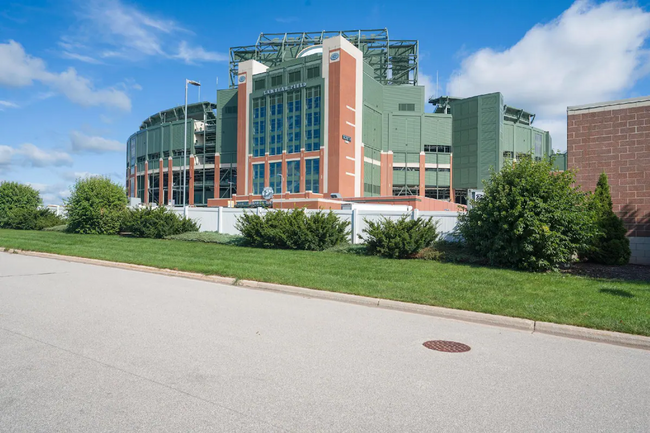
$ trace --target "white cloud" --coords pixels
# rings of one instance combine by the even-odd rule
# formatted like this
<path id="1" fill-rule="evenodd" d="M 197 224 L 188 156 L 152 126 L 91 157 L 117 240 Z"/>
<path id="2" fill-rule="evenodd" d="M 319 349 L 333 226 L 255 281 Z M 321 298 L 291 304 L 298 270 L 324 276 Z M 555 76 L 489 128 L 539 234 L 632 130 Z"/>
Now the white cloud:
<path id="1" fill-rule="evenodd" d="M 91 177 L 98 177 L 102 175 L 94 173 L 88 172 L 79 172 L 69 171 L 61 174 L 61 177 L 65 180 L 69 181 L 74 182 L 78 179 L 83 179 Z"/>
<path id="2" fill-rule="evenodd" d="M 193 33 L 173 20 L 154 16 L 117 0 L 100 1 L 95 0 L 84 4 L 79 12 L 80 24 L 71 34 L 64 36 L 59 44 L 69 56 L 74 55 L 79 56 L 78 60 L 85 58 L 96 60 L 91 54 L 99 53 L 99 56 L 105 59 L 114 58 L 137 61 L 147 57 L 177 59 L 189 64 L 205 62 L 217 62 L 228 61 L 227 54 L 208 51 L 201 46 L 193 46 L 185 38 Z M 176 50 L 168 50 L 172 46 L 176 46 Z M 76 42 L 81 39 L 84 43 Z"/>
<path id="3" fill-rule="evenodd" d="M 6 108 L 18 108 L 18 105 L 12 102 L 8 101 L 0 100 L 0 111 L 2 111 Z"/>
<path id="4" fill-rule="evenodd" d="M 42 167 L 53 166 L 67 166 L 72 165 L 73 159 L 68 153 L 56 150 L 44 150 L 30 143 L 24 143 L 17 148 L 0 144 L 0 171 L 5 170 L 9 170 L 13 165 L 22 166 Z"/>
<path id="5" fill-rule="evenodd" d="M 11 163 L 12 158 L 15 152 L 15 149 L 9 146 L 4 145 L 0 145 L 0 174 L 9 167 Z"/>
<path id="6" fill-rule="evenodd" d="M 24 165 L 30 165 L 34 167 L 59 166 L 72 165 L 73 161 L 71 156 L 65 152 L 54 150 L 44 150 L 30 143 L 25 143 L 15 150 L 15 154 L 19 157 L 20 162 Z"/>
<path id="7" fill-rule="evenodd" d="M 5 44 L 0 44 L 0 85 L 12 87 L 22 87 L 31 85 L 34 81 L 38 81 L 63 94 L 71 101 L 84 107 L 104 105 L 128 111 L 131 107 L 131 100 L 125 92 L 114 88 L 95 89 L 91 81 L 84 77 L 78 75 L 74 67 L 60 73 L 54 73 L 47 70 L 45 62 L 26 53 L 23 47 L 17 42 L 11 40 Z"/>
<path id="8" fill-rule="evenodd" d="M 124 151 L 126 145 L 116 140 L 112 140 L 97 136 L 89 136 L 77 131 L 72 131 L 70 134 L 71 147 L 73 152 L 78 153 L 85 152 L 96 153 L 100 153 L 118 151 Z"/>
<path id="9" fill-rule="evenodd" d="M 102 64 L 103 62 L 90 56 L 80 54 L 67 51 L 63 51 L 60 55 L 64 58 L 75 60 L 78 60 L 86 63 L 95 64 Z"/>
<path id="10" fill-rule="evenodd" d="M 198 62 L 215 62 L 228 61 L 228 56 L 220 53 L 207 51 L 201 46 L 190 47 L 186 41 L 182 41 L 179 45 L 177 53 L 172 55 L 172 58 L 181 59 L 186 63 L 190 64 Z"/>
<path id="11" fill-rule="evenodd" d="M 510 48 L 500 51 L 485 47 L 465 57 L 459 70 L 455 72 L 447 86 L 449 95 L 464 97 L 498 91 L 503 93 L 507 104 L 539 114 L 537 125 L 546 125 L 551 132 L 555 147 L 566 149 L 566 125 L 561 126 L 568 106 L 608 100 L 623 97 L 637 80 L 648 73 L 648 53 L 644 48 L 644 44 L 650 33 L 650 14 L 631 2 L 611 1 L 597 4 L 587 0 L 579 0 L 556 19 L 546 24 L 538 24 L 526 33 L 523 38 Z"/>
<path id="12" fill-rule="evenodd" d="M 41 197 L 45 205 L 52 204 L 60 204 L 64 202 L 62 201 L 70 196 L 70 192 L 69 187 L 62 183 L 48 184 L 27 182 L 28 185 L 39 191 Z"/>
<path id="13" fill-rule="evenodd" d="M 422 73 L 422 71 L 418 71 L 418 85 L 425 87 L 424 96 L 424 103 L 425 111 L 429 112 L 433 110 L 433 106 L 428 102 L 431 97 L 437 96 L 436 88 L 436 84 L 432 76 Z"/>

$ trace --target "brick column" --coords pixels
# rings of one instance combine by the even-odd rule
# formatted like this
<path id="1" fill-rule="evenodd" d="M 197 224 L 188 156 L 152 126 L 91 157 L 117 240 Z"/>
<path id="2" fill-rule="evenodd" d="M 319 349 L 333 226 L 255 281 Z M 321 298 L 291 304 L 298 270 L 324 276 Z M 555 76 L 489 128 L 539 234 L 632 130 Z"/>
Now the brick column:
<path id="1" fill-rule="evenodd" d="M 214 198 L 220 198 L 220 157 L 219 153 L 215 153 L 214 170 Z"/>
<path id="2" fill-rule="evenodd" d="M 424 198 L 425 194 L 426 178 L 425 179 L 426 167 L 425 162 L 426 160 L 425 153 L 421 151 L 419 158 L 419 196 Z"/>
<path id="3" fill-rule="evenodd" d="M 161 157 L 159 160 L 159 205 L 162 206 L 164 205 L 164 167 L 163 160 Z"/>
<path id="4" fill-rule="evenodd" d="M 168 159 L 168 180 L 167 184 L 168 188 L 168 196 L 167 203 L 170 204 L 173 198 L 173 160 L 171 156 Z"/>
<path id="5" fill-rule="evenodd" d="M 250 196 L 253 192 L 253 168 L 252 159 L 249 155 L 247 164 L 248 166 L 248 189 L 247 187 L 249 199 L 251 197 Z M 238 168 L 238 180 L 239 178 L 239 170 Z M 238 193 L 239 191 L 239 186 L 238 187 Z M 238 183 L 239 184 L 239 180 Z"/>
<path id="6" fill-rule="evenodd" d="M 264 162 L 264 186 L 265 188 L 270 186 L 270 175 L 269 160 L 269 156 L 270 155 L 266 154 Z"/>
<path id="7" fill-rule="evenodd" d="M 305 178 L 306 174 L 305 149 L 301 149 L 300 160 L 300 173 L 299 192 L 305 192 L 306 186 L 306 180 Z"/>
<path id="8" fill-rule="evenodd" d="M 188 202 L 190 206 L 194 206 L 194 173 L 195 159 L 194 155 L 191 154 L 189 160 L 189 198 Z"/>
<path id="9" fill-rule="evenodd" d="M 380 158 L 381 158 L 380 165 L 381 163 L 380 174 L 380 196 L 391 196 L 392 194 L 393 161 L 393 155 L 392 151 L 390 151 L 386 153 L 382 152 Z"/>
<path id="10" fill-rule="evenodd" d="M 148 175 L 148 161 L 145 161 L 144 166 L 144 203 L 148 203 L 149 201 L 149 195 L 148 188 L 149 184 Z"/>

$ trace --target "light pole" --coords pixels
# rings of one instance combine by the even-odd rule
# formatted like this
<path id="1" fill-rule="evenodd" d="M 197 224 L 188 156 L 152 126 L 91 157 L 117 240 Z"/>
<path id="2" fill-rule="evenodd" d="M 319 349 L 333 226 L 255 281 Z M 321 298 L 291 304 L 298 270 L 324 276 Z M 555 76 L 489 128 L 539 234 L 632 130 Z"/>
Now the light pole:
<path id="1" fill-rule="evenodd" d="M 188 89 L 188 84 L 196 86 L 200 88 L 200 83 L 190 80 L 186 79 L 185 88 L 185 94 L 184 127 L 184 143 L 183 166 L 183 204 L 184 212 L 186 212 L 186 169 L 187 157 L 186 153 L 187 149 L 187 117 L 188 95 L 187 97 Z"/>

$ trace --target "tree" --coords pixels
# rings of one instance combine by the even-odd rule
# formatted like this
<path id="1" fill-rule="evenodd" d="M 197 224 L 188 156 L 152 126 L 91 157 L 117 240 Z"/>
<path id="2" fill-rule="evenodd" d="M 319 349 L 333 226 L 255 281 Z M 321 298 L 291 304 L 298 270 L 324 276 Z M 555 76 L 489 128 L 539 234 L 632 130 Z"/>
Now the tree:
<path id="1" fill-rule="evenodd" d="M 127 200 L 124 188 L 105 177 L 91 177 L 83 179 L 78 179 L 72 189 L 70 197 L 65 202 L 68 214 L 68 231 L 73 233 L 96 234 L 117 234 L 123 217 L 126 211 Z"/>
<path id="2" fill-rule="evenodd" d="M 18 183 L 5 181 L 0 184 L 0 227 L 5 227 L 8 223 L 11 216 L 12 212 L 18 212 L 23 213 L 29 211 L 36 212 L 42 202 L 38 191 L 31 186 Z"/>
<path id="3" fill-rule="evenodd" d="M 610 265 L 623 265 L 628 263 L 630 258 L 631 252 L 623 221 L 613 211 L 613 205 L 607 175 L 603 172 L 600 176 L 593 196 L 590 204 L 597 225 L 600 233 L 594 239 L 591 245 L 583 255 L 586 259 L 592 262 Z"/>
<path id="4" fill-rule="evenodd" d="M 488 181 L 484 183 L 484 196 L 474 202 L 472 208 L 459 218 L 459 233 L 471 251 L 487 259 L 493 265 L 537 271 L 555 269 L 562 265 L 571 263 L 579 253 L 587 249 L 597 232 L 592 213 L 588 206 L 588 196 L 575 185 L 575 174 L 571 171 L 553 173 L 553 164 L 551 160 L 534 161 L 529 155 L 516 162 L 508 161 L 499 172 L 492 172 Z"/>

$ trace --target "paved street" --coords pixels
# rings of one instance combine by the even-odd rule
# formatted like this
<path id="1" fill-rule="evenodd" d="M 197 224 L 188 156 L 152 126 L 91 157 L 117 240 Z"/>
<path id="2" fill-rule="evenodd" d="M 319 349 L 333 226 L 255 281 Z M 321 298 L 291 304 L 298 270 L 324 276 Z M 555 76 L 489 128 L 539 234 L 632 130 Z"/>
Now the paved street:
<path id="1" fill-rule="evenodd" d="M 313 432 L 320 431 L 377 432 L 490 431 L 509 432 L 650 432 L 650 352 L 381 309 L 131 271 L 0 253 L 0 432 L 192 431 Z M 433 339 L 454 340 L 472 347 L 467 353 L 440 353 L 423 348 L 422 343 Z"/>

